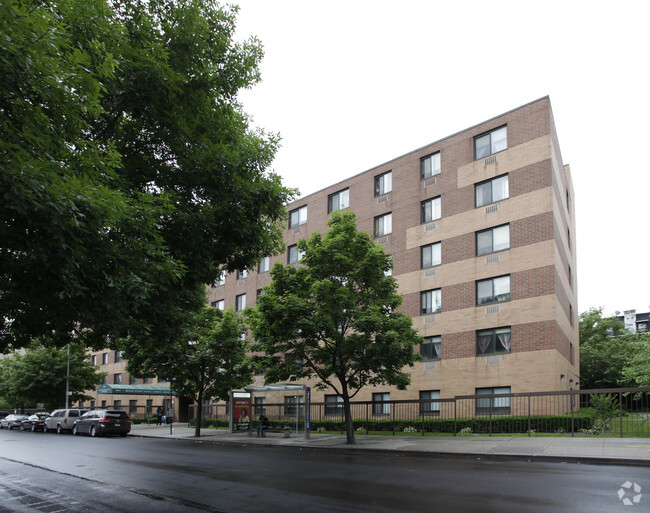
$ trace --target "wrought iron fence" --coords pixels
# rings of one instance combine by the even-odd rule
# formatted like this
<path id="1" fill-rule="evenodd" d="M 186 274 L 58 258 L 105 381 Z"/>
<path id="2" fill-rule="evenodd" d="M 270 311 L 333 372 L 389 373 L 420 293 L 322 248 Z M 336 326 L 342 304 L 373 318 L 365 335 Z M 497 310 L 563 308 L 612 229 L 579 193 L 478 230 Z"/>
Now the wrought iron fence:
<path id="1" fill-rule="evenodd" d="M 350 406 L 356 434 L 447 434 L 451 435 L 476 434 L 524 434 L 530 436 L 534 434 L 585 435 L 632 437 L 650 437 L 650 388 L 624 388 L 616 389 L 582 390 L 459 396 L 439 399 L 352 402 Z M 305 420 L 302 407 L 286 403 L 272 403 L 251 406 L 253 425 L 261 413 L 267 416 L 272 425 L 300 431 L 304 429 Z M 310 403 L 310 431 L 345 432 L 344 412 L 342 402 Z M 225 428 L 229 426 L 229 411 L 227 403 L 203 405 L 202 425 Z M 192 425 L 196 418 L 196 406 L 190 406 L 188 417 Z"/>

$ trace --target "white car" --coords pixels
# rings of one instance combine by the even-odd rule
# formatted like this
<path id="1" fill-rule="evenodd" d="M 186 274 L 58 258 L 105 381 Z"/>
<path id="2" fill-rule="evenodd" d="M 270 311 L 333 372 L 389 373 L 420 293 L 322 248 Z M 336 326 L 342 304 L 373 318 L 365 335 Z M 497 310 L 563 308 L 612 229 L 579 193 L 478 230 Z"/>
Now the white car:
<path id="1" fill-rule="evenodd" d="M 72 431 L 74 422 L 88 410 L 72 408 L 73 409 L 62 409 L 53 411 L 49 417 L 45 419 L 43 430 L 44 434 L 50 430 L 55 430 L 59 434 Z"/>

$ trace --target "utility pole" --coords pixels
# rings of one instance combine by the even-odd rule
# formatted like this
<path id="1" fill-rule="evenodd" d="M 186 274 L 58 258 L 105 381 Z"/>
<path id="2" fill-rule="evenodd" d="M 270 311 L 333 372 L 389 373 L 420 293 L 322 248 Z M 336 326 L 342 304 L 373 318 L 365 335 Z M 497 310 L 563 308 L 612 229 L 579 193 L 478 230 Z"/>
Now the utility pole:
<path id="1" fill-rule="evenodd" d="M 69 386 L 70 364 L 70 344 L 68 344 L 67 347 L 67 366 L 66 385 L 66 389 L 65 408 L 68 409 L 69 405 Z"/>

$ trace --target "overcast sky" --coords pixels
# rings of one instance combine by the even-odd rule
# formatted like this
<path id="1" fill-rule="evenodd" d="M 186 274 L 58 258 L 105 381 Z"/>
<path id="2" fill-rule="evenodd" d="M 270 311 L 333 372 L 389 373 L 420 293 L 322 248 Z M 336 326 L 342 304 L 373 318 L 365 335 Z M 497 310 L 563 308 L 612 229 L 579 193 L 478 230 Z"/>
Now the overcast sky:
<path id="1" fill-rule="evenodd" d="M 257 35 L 266 48 L 261 68 L 263 82 L 240 96 L 245 111 L 252 116 L 254 125 L 279 134 L 283 141 L 273 166 L 286 185 L 307 194 L 549 94 L 564 162 L 571 165 L 576 198 L 579 312 L 602 306 L 606 314 L 627 310 L 650 311 L 650 171 L 649 144 L 650 100 L 650 0 L 612 2 L 571 0 L 538 2 L 514 1 L 353 0 L 320 2 L 304 0 L 239 0 L 238 40 Z"/>

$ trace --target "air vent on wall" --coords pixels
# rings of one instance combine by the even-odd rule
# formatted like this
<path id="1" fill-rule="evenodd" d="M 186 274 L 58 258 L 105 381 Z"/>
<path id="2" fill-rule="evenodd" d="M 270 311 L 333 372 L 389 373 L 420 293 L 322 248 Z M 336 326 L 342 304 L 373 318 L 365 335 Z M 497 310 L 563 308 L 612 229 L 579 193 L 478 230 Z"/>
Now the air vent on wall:
<path id="1" fill-rule="evenodd" d="M 485 312 L 486 315 L 495 314 L 500 312 L 500 305 L 494 305 L 486 307 Z"/>
<path id="2" fill-rule="evenodd" d="M 488 206 L 485 208 L 485 212 L 486 214 L 493 213 L 499 211 L 499 204 L 495 204 Z"/>
<path id="3" fill-rule="evenodd" d="M 488 366 L 499 365 L 500 363 L 500 356 L 490 356 L 485 359 L 486 361 L 486 365 Z"/>
<path id="4" fill-rule="evenodd" d="M 432 324 L 437 322 L 437 319 L 435 315 L 431 315 L 426 317 L 425 316 L 424 322 L 425 326 L 427 324 Z"/>
<path id="5" fill-rule="evenodd" d="M 425 362 L 423 366 L 423 370 L 427 371 L 430 370 L 435 370 L 437 367 L 437 362 Z"/>
<path id="6" fill-rule="evenodd" d="M 437 181 L 436 177 L 432 177 L 425 180 L 424 179 L 423 186 L 424 188 L 432 186 L 436 184 L 437 182 Z"/>
<path id="7" fill-rule="evenodd" d="M 383 196 L 378 198 L 377 199 L 377 204 L 379 204 L 387 202 L 388 197 L 387 196 Z"/>
<path id="8" fill-rule="evenodd" d="M 298 227 L 294 229 L 294 234 L 296 234 L 300 233 L 301 229 L 302 228 Z"/>
<path id="9" fill-rule="evenodd" d="M 425 226 L 425 232 L 428 232 L 437 229 L 437 223 L 433 222 L 434 223 L 430 223 Z"/>
<path id="10" fill-rule="evenodd" d="M 424 271 L 424 276 L 425 278 L 432 277 L 436 275 L 436 269 L 428 269 Z"/>
<path id="11" fill-rule="evenodd" d="M 383 237 L 378 239 L 377 238 L 377 242 L 381 244 L 387 244 L 388 242 L 388 237 Z"/>
<path id="12" fill-rule="evenodd" d="M 494 164 L 497 162 L 497 157 L 496 155 L 492 155 L 484 160 L 484 164 L 485 166 L 489 165 Z"/>
<path id="13" fill-rule="evenodd" d="M 498 254 L 493 254 L 486 256 L 485 261 L 487 264 L 492 263 L 499 262 L 500 260 L 500 254 L 496 253 Z"/>

